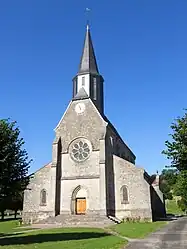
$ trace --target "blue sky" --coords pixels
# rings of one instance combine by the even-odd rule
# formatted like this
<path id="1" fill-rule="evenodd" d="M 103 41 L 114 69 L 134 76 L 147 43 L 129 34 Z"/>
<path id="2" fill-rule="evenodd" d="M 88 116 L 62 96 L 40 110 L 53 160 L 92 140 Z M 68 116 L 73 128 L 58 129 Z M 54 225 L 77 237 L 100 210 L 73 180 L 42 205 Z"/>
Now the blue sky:
<path id="1" fill-rule="evenodd" d="M 1 93 L 0 102 L 0 118 L 10 118 L 17 121 L 26 144 L 29 155 L 34 160 L 31 166 L 31 172 L 39 168 L 51 160 L 52 149 L 52 142 L 54 138 L 54 129 L 66 109 L 72 95 L 72 79 L 77 72 L 82 49 L 86 23 L 85 8 L 88 7 L 92 9 L 90 16 L 92 37 L 100 71 L 105 80 L 105 113 L 137 156 L 137 165 L 143 166 L 149 173 L 153 173 L 157 170 L 161 170 L 167 162 L 161 152 L 165 148 L 164 142 L 168 137 L 169 127 L 174 118 L 183 114 L 183 108 L 187 108 L 187 100 L 186 96 L 187 88 L 187 0 L 119 0 L 113 1 L 101 0 L 88 1 L 60 0 L 34 0 L 30 1 L 20 0 L 0 1 L 0 89 Z"/>

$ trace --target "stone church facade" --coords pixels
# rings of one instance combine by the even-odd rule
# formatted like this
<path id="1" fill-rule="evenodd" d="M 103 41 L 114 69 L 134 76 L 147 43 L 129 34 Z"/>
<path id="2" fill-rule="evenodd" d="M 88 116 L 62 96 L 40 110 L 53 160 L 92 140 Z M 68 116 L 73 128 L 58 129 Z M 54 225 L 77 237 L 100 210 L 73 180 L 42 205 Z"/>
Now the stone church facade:
<path id="1" fill-rule="evenodd" d="M 24 194 L 23 221 L 26 223 L 31 221 L 36 222 L 51 217 L 67 215 L 85 215 L 107 217 L 114 217 L 120 219 L 128 218 L 152 220 L 165 215 L 165 209 L 163 195 L 159 188 L 159 175 L 152 184 L 151 178 L 143 168 L 136 167 L 135 162 L 136 157 L 130 149 L 124 142 L 114 127 L 105 115 L 104 110 L 103 85 L 104 79 L 100 74 L 98 68 L 91 38 L 89 27 L 87 28 L 83 51 L 78 73 L 73 80 L 73 97 L 60 121 L 55 129 L 55 138 L 52 147 L 52 162 L 35 172 L 32 176 L 29 184 Z"/>

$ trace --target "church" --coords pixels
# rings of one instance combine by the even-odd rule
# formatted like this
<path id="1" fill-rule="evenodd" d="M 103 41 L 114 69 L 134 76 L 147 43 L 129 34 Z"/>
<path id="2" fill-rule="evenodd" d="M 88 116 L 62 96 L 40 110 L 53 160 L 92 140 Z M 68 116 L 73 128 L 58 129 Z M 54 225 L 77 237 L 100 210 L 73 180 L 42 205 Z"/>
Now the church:
<path id="1" fill-rule="evenodd" d="M 73 96 L 64 114 L 55 129 L 55 137 L 52 146 L 52 161 L 34 173 L 31 178 L 29 184 L 24 192 L 24 196 L 23 213 L 22 218 L 24 223 L 45 221 L 49 222 L 53 220 L 58 221 L 67 221 L 73 217 L 84 217 L 84 221 L 89 217 L 99 217 L 103 222 L 109 220 L 124 220 L 128 219 L 152 221 L 157 218 L 165 216 L 165 208 L 163 195 L 159 188 L 159 175 L 157 175 L 153 181 L 149 174 L 142 168 L 137 167 L 135 164 L 136 157 L 132 151 L 123 140 L 113 125 L 105 115 L 104 110 L 104 80 L 99 71 L 91 37 L 89 25 L 87 26 L 82 55 L 77 75 L 73 79 Z"/>

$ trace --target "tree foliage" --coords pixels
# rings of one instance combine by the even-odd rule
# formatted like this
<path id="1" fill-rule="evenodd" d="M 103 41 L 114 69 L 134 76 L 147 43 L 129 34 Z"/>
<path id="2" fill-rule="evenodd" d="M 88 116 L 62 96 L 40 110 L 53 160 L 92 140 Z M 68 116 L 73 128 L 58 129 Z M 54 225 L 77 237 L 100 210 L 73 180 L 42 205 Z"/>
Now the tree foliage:
<path id="1" fill-rule="evenodd" d="M 182 170 L 178 176 L 177 181 L 175 185 L 174 192 L 174 194 L 179 196 L 182 198 L 177 201 L 179 208 L 183 211 L 187 211 L 187 170 L 183 170 L 183 172 Z"/>
<path id="2" fill-rule="evenodd" d="M 0 212 L 2 213 L 2 217 L 5 210 L 10 204 L 12 202 L 16 200 L 20 193 L 22 193 L 29 181 L 28 175 L 28 171 L 31 160 L 28 160 L 28 155 L 25 149 L 23 149 L 24 142 L 23 138 L 20 138 L 20 129 L 16 126 L 16 122 L 12 122 L 8 119 L 4 120 L 0 120 Z"/>
<path id="3" fill-rule="evenodd" d="M 177 178 L 177 180 L 175 185 L 174 190 L 175 195 L 180 196 L 187 200 L 187 170 L 183 170 L 185 171 L 181 171 Z"/>
<path id="4" fill-rule="evenodd" d="M 173 198 L 171 190 L 171 188 L 168 184 L 168 183 L 164 181 L 160 183 L 160 190 L 161 190 L 163 194 L 165 199 L 172 200 Z"/>
<path id="5" fill-rule="evenodd" d="M 171 141 L 166 140 L 165 144 L 167 148 L 167 149 L 163 151 L 163 152 L 171 162 L 171 164 L 170 166 L 175 168 L 179 170 L 179 171 L 183 170 L 187 170 L 187 113 L 185 113 L 183 117 L 180 118 L 180 117 L 177 118 L 173 124 L 172 122 L 171 128 L 173 132 L 174 133 L 170 134 L 171 138 Z"/>
<path id="6" fill-rule="evenodd" d="M 165 199 L 171 200 L 173 198 L 172 191 L 177 179 L 177 170 L 172 168 L 173 169 L 163 169 L 163 170 L 160 176 L 160 188 L 164 195 Z"/>
<path id="7" fill-rule="evenodd" d="M 172 182 L 175 181 L 174 190 L 174 194 L 180 196 L 181 198 L 178 202 L 179 207 L 184 211 L 187 210 L 187 113 L 185 113 L 182 117 L 178 117 L 175 121 L 171 126 L 172 132 L 171 137 L 171 141 L 166 140 L 168 141 L 165 142 L 166 148 L 163 152 L 167 157 L 170 161 L 171 162 L 170 167 L 174 168 L 176 171 L 176 180 L 173 178 L 168 181 Z"/>
<path id="8" fill-rule="evenodd" d="M 166 181 L 168 185 L 172 188 L 176 182 L 177 178 L 178 172 L 177 170 L 172 168 L 173 169 L 163 169 L 160 177 L 161 181 Z"/>

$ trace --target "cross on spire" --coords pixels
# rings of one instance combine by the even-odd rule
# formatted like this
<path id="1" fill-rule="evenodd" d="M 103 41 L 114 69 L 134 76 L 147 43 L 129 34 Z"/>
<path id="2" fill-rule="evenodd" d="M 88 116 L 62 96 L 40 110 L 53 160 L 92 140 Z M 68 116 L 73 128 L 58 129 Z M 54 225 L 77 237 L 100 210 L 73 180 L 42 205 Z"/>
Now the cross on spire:
<path id="1" fill-rule="evenodd" d="M 89 30 L 89 14 L 91 10 L 90 8 L 86 8 L 86 13 L 87 23 L 87 27 Z"/>

